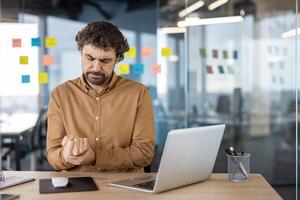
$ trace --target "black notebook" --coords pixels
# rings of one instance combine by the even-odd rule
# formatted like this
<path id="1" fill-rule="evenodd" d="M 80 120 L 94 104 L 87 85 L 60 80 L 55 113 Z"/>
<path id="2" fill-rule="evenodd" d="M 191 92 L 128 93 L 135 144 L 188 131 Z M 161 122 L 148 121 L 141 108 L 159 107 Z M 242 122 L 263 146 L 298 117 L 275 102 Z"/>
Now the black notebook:
<path id="1" fill-rule="evenodd" d="M 50 179 L 40 179 L 39 182 L 39 190 L 40 194 L 57 193 L 74 192 L 93 191 L 97 191 L 98 189 L 94 181 L 91 177 L 71 177 L 73 178 L 68 178 L 68 183 L 67 187 L 63 187 L 55 188 L 52 184 L 52 180 Z"/>

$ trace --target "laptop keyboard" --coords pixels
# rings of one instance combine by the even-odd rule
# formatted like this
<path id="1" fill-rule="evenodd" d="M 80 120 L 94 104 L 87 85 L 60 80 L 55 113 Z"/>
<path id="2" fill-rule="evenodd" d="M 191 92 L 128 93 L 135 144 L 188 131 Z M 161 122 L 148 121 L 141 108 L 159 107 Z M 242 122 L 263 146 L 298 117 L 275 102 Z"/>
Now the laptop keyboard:
<path id="1" fill-rule="evenodd" d="M 150 189 L 148 190 L 153 190 L 154 189 L 155 181 L 155 180 L 147 182 L 146 182 L 133 185 L 133 186 L 141 188 Z"/>

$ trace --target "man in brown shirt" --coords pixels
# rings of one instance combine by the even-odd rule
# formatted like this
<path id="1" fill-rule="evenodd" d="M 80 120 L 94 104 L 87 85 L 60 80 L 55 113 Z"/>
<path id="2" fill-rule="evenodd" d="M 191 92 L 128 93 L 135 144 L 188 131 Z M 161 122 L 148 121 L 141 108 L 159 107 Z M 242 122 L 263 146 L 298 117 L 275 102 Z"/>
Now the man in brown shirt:
<path id="1" fill-rule="evenodd" d="M 92 22 L 79 32 L 76 37 L 76 41 L 81 53 L 83 73 L 81 77 L 66 82 L 56 87 L 52 92 L 49 104 L 48 117 L 47 150 L 47 157 L 50 164 L 57 170 L 96 171 L 138 171 L 149 165 L 153 157 L 155 140 L 155 129 L 152 108 L 151 97 L 149 91 L 145 86 L 141 84 L 116 75 L 114 71 L 115 64 L 124 59 L 124 53 L 130 49 L 127 41 L 117 27 L 107 22 Z"/>

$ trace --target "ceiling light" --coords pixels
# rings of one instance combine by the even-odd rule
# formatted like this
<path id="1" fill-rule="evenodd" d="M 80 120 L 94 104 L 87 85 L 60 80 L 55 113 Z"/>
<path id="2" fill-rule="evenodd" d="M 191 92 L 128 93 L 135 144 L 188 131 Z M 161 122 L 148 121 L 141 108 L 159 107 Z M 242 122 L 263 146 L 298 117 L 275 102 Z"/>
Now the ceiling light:
<path id="1" fill-rule="evenodd" d="M 228 17 L 209 18 L 205 18 L 201 19 L 197 17 L 187 18 L 183 21 L 179 21 L 177 24 L 178 28 L 179 27 L 196 26 L 203 25 L 217 24 L 230 23 L 242 22 L 243 21 L 243 17 L 241 16 L 230 16 Z"/>
<path id="2" fill-rule="evenodd" d="M 200 8 L 205 5 L 204 1 L 201 0 L 197 2 L 186 8 L 180 12 L 179 12 L 178 16 L 179 14 L 179 17 L 185 17 L 187 15 Z"/>
<path id="3" fill-rule="evenodd" d="M 281 37 L 285 39 L 292 37 L 295 37 L 297 33 L 298 36 L 300 33 L 300 27 L 298 27 L 297 30 L 295 29 L 290 30 L 285 32 L 281 34 Z"/>
<path id="4" fill-rule="evenodd" d="M 161 32 L 164 33 L 169 34 L 184 33 L 186 32 L 186 28 L 184 27 L 163 27 L 165 28 L 160 28 Z"/>
<path id="5" fill-rule="evenodd" d="M 219 0 L 215 1 L 208 6 L 208 8 L 210 11 L 215 9 L 228 2 L 228 0 Z"/>

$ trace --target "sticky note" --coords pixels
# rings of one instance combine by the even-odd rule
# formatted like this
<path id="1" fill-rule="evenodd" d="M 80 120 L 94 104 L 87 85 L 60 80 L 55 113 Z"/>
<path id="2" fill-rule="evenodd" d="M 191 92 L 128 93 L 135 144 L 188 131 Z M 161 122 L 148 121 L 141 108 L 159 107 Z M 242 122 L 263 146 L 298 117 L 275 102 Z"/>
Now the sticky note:
<path id="1" fill-rule="evenodd" d="M 144 73 L 144 65 L 142 64 L 134 64 L 132 65 L 133 73 L 137 74 L 141 74 Z"/>
<path id="2" fill-rule="evenodd" d="M 213 58 L 216 58 L 217 60 L 218 56 L 218 50 L 214 50 L 216 49 L 212 50 Z"/>
<path id="3" fill-rule="evenodd" d="M 129 51 L 128 51 L 124 53 L 125 57 L 131 58 L 135 58 L 136 56 L 136 48 L 132 47 L 130 47 Z"/>
<path id="4" fill-rule="evenodd" d="M 40 72 L 39 75 L 39 82 L 40 84 L 44 84 L 48 83 L 48 73 L 46 72 Z"/>
<path id="5" fill-rule="evenodd" d="M 233 57 L 234 59 L 238 59 L 238 53 L 235 49 L 235 51 L 233 51 Z"/>
<path id="6" fill-rule="evenodd" d="M 31 38 L 31 46 L 37 46 L 37 47 L 41 46 L 41 41 L 40 37 L 36 37 L 38 38 Z"/>
<path id="7" fill-rule="evenodd" d="M 224 70 L 223 66 L 219 65 L 221 66 L 218 66 L 218 69 L 220 74 L 224 74 L 225 73 Z"/>
<path id="8" fill-rule="evenodd" d="M 223 50 L 223 59 L 228 59 L 228 51 L 227 50 Z"/>
<path id="9" fill-rule="evenodd" d="M 233 74 L 234 74 L 234 70 L 232 66 L 227 66 L 227 69 L 228 73 Z"/>
<path id="10" fill-rule="evenodd" d="M 152 68 L 152 72 L 155 74 L 157 74 L 161 72 L 161 66 L 158 64 L 153 64 L 151 70 Z"/>
<path id="11" fill-rule="evenodd" d="M 208 65 L 206 67 L 207 74 L 213 74 L 213 71 L 212 66 Z"/>
<path id="12" fill-rule="evenodd" d="M 119 64 L 118 69 L 118 73 L 121 74 L 129 74 L 130 72 L 130 65 L 128 64 Z"/>
<path id="13" fill-rule="evenodd" d="M 22 75 L 21 79 L 22 83 L 30 83 L 30 75 Z"/>
<path id="14" fill-rule="evenodd" d="M 145 58 L 151 57 L 152 55 L 152 48 L 148 47 L 143 47 L 142 50 L 142 56 Z"/>
<path id="15" fill-rule="evenodd" d="M 22 46 L 21 42 L 22 44 L 22 40 L 18 38 L 14 38 L 16 39 L 12 39 L 12 46 L 13 48 L 20 47 Z"/>
<path id="16" fill-rule="evenodd" d="M 162 48 L 161 53 L 162 56 L 165 57 L 170 57 L 172 53 L 171 48 Z"/>
<path id="17" fill-rule="evenodd" d="M 23 65 L 27 65 L 28 63 L 28 56 L 20 56 L 19 61 L 19 63 Z"/>
<path id="18" fill-rule="evenodd" d="M 51 48 L 56 46 L 56 41 L 57 43 L 56 38 L 57 37 L 49 37 L 49 36 L 45 38 L 45 44 L 46 48 Z"/>
<path id="19" fill-rule="evenodd" d="M 200 54 L 201 58 L 206 58 L 207 57 L 206 53 L 206 49 L 204 48 L 200 48 Z"/>
<path id="20" fill-rule="evenodd" d="M 43 54 L 43 66 L 45 66 L 50 65 L 54 63 L 54 57 L 53 56 L 49 54 L 45 54 L 44 56 Z"/>

